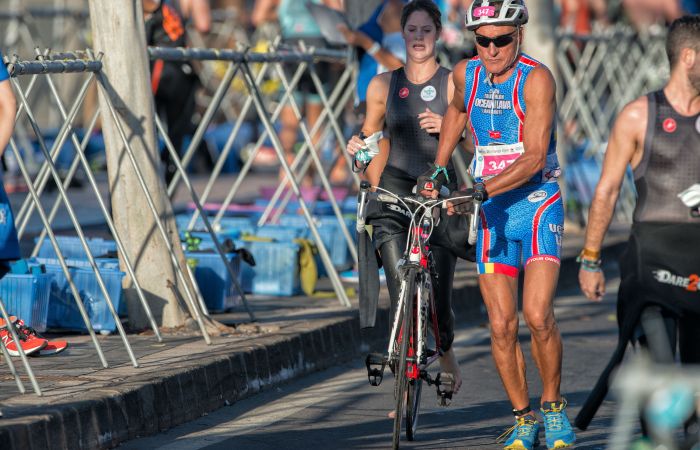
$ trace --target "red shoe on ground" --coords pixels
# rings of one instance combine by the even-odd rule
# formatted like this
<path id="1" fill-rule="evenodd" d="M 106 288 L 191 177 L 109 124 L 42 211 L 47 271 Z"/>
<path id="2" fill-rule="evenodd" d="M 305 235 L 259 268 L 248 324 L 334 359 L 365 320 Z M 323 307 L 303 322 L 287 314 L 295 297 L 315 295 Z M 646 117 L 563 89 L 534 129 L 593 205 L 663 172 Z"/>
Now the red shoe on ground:
<path id="1" fill-rule="evenodd" d="M 57 340 L 59 341 L 48 341 L 46 346 L 41 349 L 35 356 L 45 356 L 57 354 L 65 350 L 68 346 L 68 341 Z M 37 332 L 33 328 L 28 326 L 20 319 L 15 318 L 14 316 L 10 316 L 10 320 L 14 320 L 14 324 L 19 331 L 19 334 L 38 339 L 45 339 Z"/>
<path id="2" fill-rule="evenodd" d="M 48 345 L 48 341 L 45 339 L 19 331 L 16 326 L 17 334 L 19 338 L 21 347 L 26 355 L 30 355 L 40 351 Z M 20 356 L 19 350 L 4 320 L 0 319 L 0 338 L 11 356 Z"/>

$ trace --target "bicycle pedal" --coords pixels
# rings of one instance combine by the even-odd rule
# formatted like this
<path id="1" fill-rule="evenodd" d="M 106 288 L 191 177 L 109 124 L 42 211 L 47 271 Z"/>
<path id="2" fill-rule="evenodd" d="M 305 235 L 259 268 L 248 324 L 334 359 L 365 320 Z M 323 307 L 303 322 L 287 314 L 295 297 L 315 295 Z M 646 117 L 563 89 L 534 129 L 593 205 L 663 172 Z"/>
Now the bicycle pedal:
<path id="1" fill-rule="evenodd" d="M 374 353 L 372 353 L 367 355 L 366 360 L 366 365 L 368 376 L 369 383 L 373 386 L 379 386 L 383 379 L 383 373 L 386 366 L 386 360 L 383 355 Z"/>
<path id="2" fill-rule="evenodd" d="M 454 392 L 455 382 L 454 376 L 452 374 L 445 372 L 440 372 L 435 379 L 436 389 L 438 397 L 439 405 L 445 407 L 450 405 L 452 400 L 452 396 Z"/>

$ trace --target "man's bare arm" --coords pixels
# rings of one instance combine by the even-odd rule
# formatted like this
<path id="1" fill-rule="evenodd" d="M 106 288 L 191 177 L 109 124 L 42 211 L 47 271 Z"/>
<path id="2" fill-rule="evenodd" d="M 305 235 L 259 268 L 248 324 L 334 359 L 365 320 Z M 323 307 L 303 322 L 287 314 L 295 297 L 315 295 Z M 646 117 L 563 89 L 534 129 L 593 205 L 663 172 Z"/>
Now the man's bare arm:
<path id="1" fill-rule="evenodd" d="M 525 114 L 523 126 L 523 137 L 524 153 L 502 172 L 484 183 L 490 197 L 519 187 L 544 168 L 551 137 L 552 127 L 556 108 L 555 93 L 555 81 L 549 70 L 543 66 L 539 66 L 531 72 L 524 86 Z"/>
<path id="2" fill-rule="evenodd" d="M 599 251 L 612 218 L 626 170 L 630 163 L 634 168 L 640 160 L 643 151 L 644 139 L 647 124 L 648 104 L 646 97 L 640 97 L 626 106 L 619 115 L 611 132 L 604 159 L 601 177 L 598 183 L 590 209 L 586 233 L 585 248 L 594 251 Z"/>
<path id="3" fill-rule="evenodd" d="M 467 61 L 463 60 L 454 67 L 452 77 L 454 84 L 454 89 L 452 97 L 442 121 L 440 132 L 437 154 L 435 160 L 435 164 L 445 167 L 448 163 L 454 150 L 459 142 L 467 122 L 467 118 L 466 109 L 464 103 L 464 96 L 466 69 Z"/>
<path id="4" fill-rule="evenodd" d="M 10 80 L 7 80 L 0 82 L 0 155 L 3 153 L 8 144 L 14 128 L 16 111 L 16 100 L 12 89 Z"/>

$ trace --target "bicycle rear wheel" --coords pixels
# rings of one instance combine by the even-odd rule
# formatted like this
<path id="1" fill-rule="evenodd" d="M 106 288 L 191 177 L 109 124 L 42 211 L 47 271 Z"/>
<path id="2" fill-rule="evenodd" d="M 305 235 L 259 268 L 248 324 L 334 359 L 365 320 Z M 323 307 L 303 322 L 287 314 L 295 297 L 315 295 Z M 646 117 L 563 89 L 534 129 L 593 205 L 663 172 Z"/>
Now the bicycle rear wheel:
<path id="1" fill-rule="evenodd" d="M 406 400 L 408 381 L 406 376 L 407 362 L 406 362 L 411 334 L 412 334 L 413 310 L 413 298 L 415 294 L 415 282 L 416 274 L 415 269 L 409 269 L 406 278 L 406 286 L 403 292 L 402 300 L 398 303 L 403 305 L 403 309 L 401 327 L 402 331 L 400 334 L 399 353 L 397 363 L 397 369 L 395 373 L 395 402 L 396 402 L 393 432 L 392 449 L 398 449 L 401 432 L 401 427 L 403 416 L 403 408 Z"/>

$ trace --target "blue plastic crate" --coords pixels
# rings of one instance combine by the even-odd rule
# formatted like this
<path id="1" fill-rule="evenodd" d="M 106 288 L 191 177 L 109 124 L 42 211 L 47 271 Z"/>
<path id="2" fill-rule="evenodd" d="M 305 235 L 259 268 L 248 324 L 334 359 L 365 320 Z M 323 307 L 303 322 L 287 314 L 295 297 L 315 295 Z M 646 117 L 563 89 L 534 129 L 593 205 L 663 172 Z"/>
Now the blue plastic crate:
<path id="1" fill-rule="evenodd" d="M 116 324 L 97 281 L 97 277 L 86 260 L 68 260 L 67 263 L 72 277 L 91 322 L 94 330 L 112 332 L 116 330 Z M 83 331 L 87 330 L 74 299 L 70 287 L 60 266 L 49 264 L 37 257 L 37 262 L 45 264 L 46 272 L 55 275 L 51 285 L 51 291 L 47 324 L 48 328 L 58 328 Z M 122 292 L 122 283 L 125 273 L 106 266 L 100 268 L 100 273 L 115 308 L 120 311 Z"/>
<path id="2" fill-rule="evenodd" d="M 254 219 L 250 217 L 242 217 L 238 216 L 228 217 L 221 217 L 218 228 L 219 232 L 237 232 L 240 234 L 253 234 L 256 228 Z M 175 216 L 176 223 L 180 231 L 185 231 L 191 219 L 191 214 L 180 214 Z M 195 231 L 207 233 L 207 232 L 201 217 L 198 217 L 193 228 Z M 213 217 L 210 217 L 210 223 L 213 222 Z"/>
<path id="3" fill-rule="evenodd" d="M 251 292 L 255 294 L 281 296 L 300 295 L 301 289 L 299 270 L 299 254 L 300 248 L 298 244 L 289 242 L 235 241 L 236 246 L 245 248 L 251 252 L 256 262 L 256 266 L 252 267 L 246 264 L 242 264 L 241 269 L 242 285 L 245 292 Z"/>
<path id="4" fill-rule="evenodd" d="M 0 297 L 3 301 L 9 314 L 17 316 L 30 326 L 41 332 L 46 331 L 49 306 L 49 296 L 53 275 L 46 273 L 30 274 L 6 274 L 0 281 Z"/>
<path id="5" fill-rule="evenodd" d="M 298 238 L 302 238 L 306 236 L 308 232 L 306 225 L 286 225 L 267 224 L 256 229 L 254 234 L 257 236 L 267 238 L 271 238 L 278 242 L 290 242 Z"/>
<path id="6" fill-rule="evenodd" d="M 315 201 L 306 201 L 306 204 L 312 214 L 319 215 L 329 215 L 334 213 L 330 202 L 325 200 L 317 200 Z M 290 200 L 286 206 L 284 212 L 288 214 L 295 214 L 300 212 L 300 203 L 296 200 Z M 269 204 L 269 200 L 263 199 L 259 199 L 255 200 L 255 205 L 266 206 Z M 281 206 L 279 200 L 275 206 L 277 207 Z"/>
<path id="7" fill-rule="evenodd" d="M 357 212 L 357 207 L 358 201 L 356 196 L 350 195 L 343 200 L 340 204 L 341 212 L 345 214 L 351 214 L 355 215 Z"/>
<path id="8" fill-rule="evenodd" d="M 83 259 L 88 258 L 78 237 L 72 236 L 56 236 L 59 247 L 65 258 Z M 112 252 L 116 252 L 117 248 L 115 240 L 108 240 L 101 238 L 87 238 L 88 246 L 93 256 L 96 257 Z M 38 256 L 44 258 L 56 258 L 56 254 L 52 245 L 49 239 L 45 238 L 41 245 Z"/>
<path id="9" fill-rule="evenodd" d="M 315 216 L 314 221 L 322 241 L 328 252 L 335 268 L 339 270 L 345 270 L 353 265 L 351 254 L 337 218 L 334 216 Z M 305 234 L 302 237 L 310 239 L 313 237 L 304 216 L 294 215 L 284 215 L 280 217 L 280 222 L 286 225 L 304 227 Z M 352 237 L 356 240 L 355 219 L 345 218 L 345 224 Z M 319 270 L 319 276 L 323 276 L 327 275 L 326 271 L 319 257 L 317 263 Z"/>
<path id="10" fill-rule="evenodd" d="M 240 305 L 240 294 L 236 289 L 230 274 L 223 261 L 218 253 L 209 253 L 185 252 L 185 255 L 188 260 L 192 259 L 196 261 L 194 273 L 200 291 L 207 307 L 211 311 L 223 311 Z M 241 286 L 241 279 L 239 258 L 237 254 L 229 252 L 226 256 L 232 267 L 235 274 L 237 274 L 237 281 Z"/>
<path id="11" fill-rule="evenodd" d="M 98 267 L 101 268 L 118 271 L 120 270 L 119 261 L 117 258 L 95 258 L 95 261 Z M 39 258 L 30 259 L 30 264 L 41 264 L 55 266 L 59 267 L 60 271 L 60 264 L 58 258 L 43 258 L 39 257 Z M 70 266 L 77 266 L 92 270 L 87 259 L 83 260 L 77 259 L 66 259 L 66 264 Z M 125 317 L 128 315 L 128 311 L 126 302 L 120 302 L 118 308 L 118 313 L 120 317 Z"/>
<path id="12" fill-rule="evenodd" d="M 222 217 L 219 224 L 222 231 L 226 231 L 237 230 L 241 235 L 246 234 L 254 234 L 257 227 L 255 218 L 249 217 L 242 217 L 232 216 L 230 217 Z"/>

